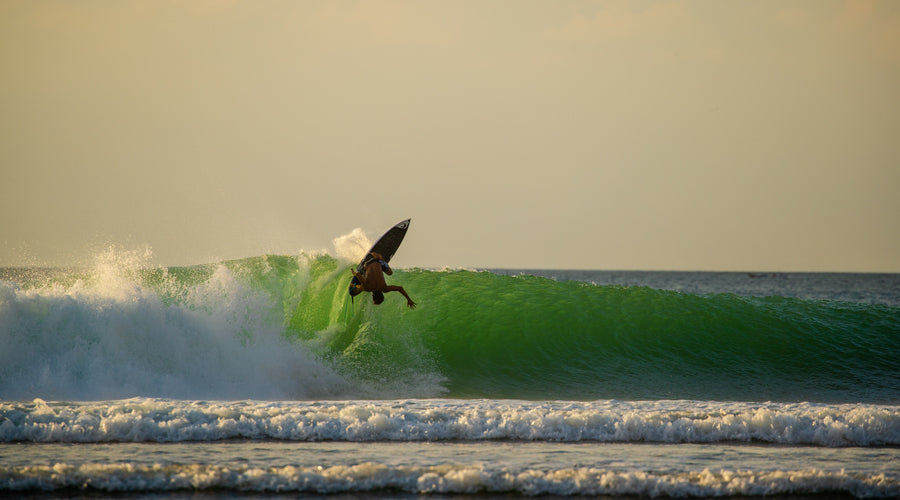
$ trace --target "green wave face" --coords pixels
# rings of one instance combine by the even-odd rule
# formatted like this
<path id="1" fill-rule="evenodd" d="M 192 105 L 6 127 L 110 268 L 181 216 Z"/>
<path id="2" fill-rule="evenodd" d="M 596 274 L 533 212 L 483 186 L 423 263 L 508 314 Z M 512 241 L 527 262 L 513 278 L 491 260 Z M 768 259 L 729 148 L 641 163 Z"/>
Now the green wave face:
<path id="1" fill-rule="evenodd" d="M 403 286 L 419 305 L 411 311 L 400 294 L 389 292 L 383 305 L 375 306 L 367 292 L 351 300 L 347 292 L 352 264 L 326 255 L 263 256 L 209 265 L 160 269 L 120 266 L 95 270 L 55 271 L 50 279 L 35 276 L 0 282 L 0 390 L 4 395 L 101 398 L 152 395 L 167 397 L 379 398 L 472 397 L 536 399 L 667 399 L 900 403 L 900 308 L 855 303 L 717 294 L 698 295 L 640 287 L 599 286 L 576 282 L 468 271 L 397 270 L 387 281 Z"/>
<path id="2" fill-rule="evenodd" d="M 724 294 L 696 295 L 638 287 L 600 286 L 523 276 L 500 276 L 488 272 L 397 270 L 388 282 L 403 286 L 420 306 L 409 311 L 401 295 L 388 293 L 384 304 L 376 307 L 366 293 L 351 301 L 347 291 L 351 267 L 325 255 L 306 260 L 272 256 L 229 263 L 236 273 L 271 295 L 283 314 L 287 335 L 309 345 L 341 371 L 372 384 L 393 384 L 408 396 L 433 396 L 544 399 L 669 399 L 857 401 L 892 402 L 900 401 L 900 310 L 891 307 L 773 297 L 763 298 Z"/>

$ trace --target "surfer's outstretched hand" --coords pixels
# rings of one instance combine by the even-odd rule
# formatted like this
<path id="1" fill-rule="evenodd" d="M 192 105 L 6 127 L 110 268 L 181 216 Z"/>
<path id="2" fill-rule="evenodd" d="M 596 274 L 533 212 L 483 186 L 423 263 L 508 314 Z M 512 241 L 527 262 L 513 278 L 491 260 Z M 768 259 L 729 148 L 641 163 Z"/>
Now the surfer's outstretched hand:
<path id="1" fill-rule="evenodd" d="M 417 305 L 415 302 L 408 298 L 407 305 L 410 309 L 415 309 Z"/>

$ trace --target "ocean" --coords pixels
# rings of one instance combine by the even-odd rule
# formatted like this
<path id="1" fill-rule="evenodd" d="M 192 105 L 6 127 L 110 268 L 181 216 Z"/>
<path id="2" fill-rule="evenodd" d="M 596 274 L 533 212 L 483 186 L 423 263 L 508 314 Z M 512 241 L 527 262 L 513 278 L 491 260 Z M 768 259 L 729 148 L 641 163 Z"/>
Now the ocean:
<path id="1" fill-rule="evenodd" d="M 220 263 L 168 268 L 150 266 L 126 252 L 110 252 L 85 269 L 8 268 L 0 270 L 0 496 L 34 498 L 512 498 L 520 496 L 850 498 L 900 498 L 900 274 L 653 272 L 532 270 L 398 269 L 387 281 L 405 287 L 419 307 L 410 311 L 399 294 L 387 294 L 385 304 L 375 307 L 367 293 L 352 301 L 346 291 L 352 261 L 319 252 L 289 256 L 267 255 Z"/>

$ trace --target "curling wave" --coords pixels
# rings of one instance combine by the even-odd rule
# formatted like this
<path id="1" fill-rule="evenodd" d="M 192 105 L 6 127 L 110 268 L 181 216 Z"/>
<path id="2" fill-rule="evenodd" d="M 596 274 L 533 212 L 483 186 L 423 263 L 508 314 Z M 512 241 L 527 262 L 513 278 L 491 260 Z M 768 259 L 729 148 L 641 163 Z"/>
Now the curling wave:
<path id="1" fill-rule="evenodd" d="M 858 402 L 897 404 L 900 395 L 900 309 L 884 305 L 718 294 L 698 295 L 640 287 L 605 286 L 460 270 L 397 270 L 391 281 L 404 286 L 419 304 L 417 311 L 406 310 L 404 301 L 391 297 L 378 308 L 365 299 L 352 302 L 346 292 L 351 263 L 326 255 L 264 256 L 210 265 L 174 268 L 127 267 L 116 261 L 89 271 L 60 273 L 51 280 L 0 282 L 0 399 L 116 399 L 132 397 L 243 399 L 478 397 L 531 399 L 622 400 L 687 399 L 704 400 Z"/>

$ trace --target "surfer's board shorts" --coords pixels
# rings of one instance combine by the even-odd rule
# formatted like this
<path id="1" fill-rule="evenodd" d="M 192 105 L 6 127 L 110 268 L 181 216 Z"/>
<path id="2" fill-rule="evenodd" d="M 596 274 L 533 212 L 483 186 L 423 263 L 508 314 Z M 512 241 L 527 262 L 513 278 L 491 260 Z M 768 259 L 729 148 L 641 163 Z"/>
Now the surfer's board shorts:
<path id="1" fill-rule="evenodd" d="M 363 292 L 362 285 L 358 277 L 354 275 L 349 286 L 348 292 L 351 297 L 351 302 L 353 302 L 353 298 L 357 295 Z M 390 267 L 386 261 L 373 257 L 363 262 L 363 274 L 370 263 L 375 259 L 381 265 L 382 271 L 386 273 L 390 271 Z"/>

